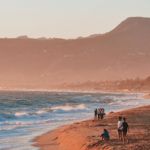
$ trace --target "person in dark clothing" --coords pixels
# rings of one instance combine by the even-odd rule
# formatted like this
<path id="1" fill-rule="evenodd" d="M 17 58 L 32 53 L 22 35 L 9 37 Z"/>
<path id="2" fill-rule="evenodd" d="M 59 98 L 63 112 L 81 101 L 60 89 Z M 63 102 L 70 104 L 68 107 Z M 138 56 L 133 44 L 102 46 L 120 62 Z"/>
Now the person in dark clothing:
<path id="1" fill-rule="evenodd" d="M 98 121 L 100 119 L 101 113 L 101 109 L 102 108 L 98 109 Z"/>
<path id="2" fill-rule="evenodd" d="M 96 119 L 98 114 L 97 111 L 97 109 L 95 109 L 94 112 L 94 118 Z"/>
<path id="3" fill-rule="evenodd" d="M 129 127 L 126 121 L 126 118 L 123 118 L 123 124 L 122 125 L 123 129 L 122 127 L 123 135 L 123 143 L 125 142 L 125 138 L 128 144 L 129 140 L 128 141 L 126 134 L 127 136 L 127 131 L 129 131 Z"/>
<path id="4" fill-rule="evenodd" d="M 105 111 L 103 107 L 101 110 L 101 118 L 102 120 L 105 113 Z"/>
<path id="5" fill-rule="evenodd" d="M 101 134 L 102 140 L 109 140 L 110 136 L 109 138 L 109 134 L 107 130 L 105 129 L 104 128 L 104 133 Z"/>

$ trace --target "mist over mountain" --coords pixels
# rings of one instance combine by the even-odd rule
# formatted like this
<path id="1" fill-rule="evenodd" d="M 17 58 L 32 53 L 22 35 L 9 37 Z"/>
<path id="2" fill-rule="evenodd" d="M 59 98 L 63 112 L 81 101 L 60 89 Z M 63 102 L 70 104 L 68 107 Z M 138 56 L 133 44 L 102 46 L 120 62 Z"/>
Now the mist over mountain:
<path id="1" fill-rule="evenodd" d="M 19 39 L 28 39 L 28 36 L 27 35 L 23 35 L 23 36 L 16 37 Z"/>
<path id="2" fill-rule="evenodd" d="M 101 36 L 104 34 L 94 34 L 92 35 L 91 35 L 87 37 L 84 37 L 80 36 L 76 39 L 80 39 L 91 38 Z"/>
<path id="3" fill-rule="evenodd" d="M 34 84 L 38 86 L 41 84 L 52 84 L 66 82 L 84 81 L 91 80 L 110 80 L 131 78 L 135 78 L 138 76 L 141 78 L 145 78 L 150 75 L 150 18 L 132 17 L 128 18 L 119 24 L 116 28 L 109 32 L 105 34 L 99 34 L 86 38 L 82 38 L 69 40 L 59 39 L 54 39 L 46 40 L 45 38 L 37 39 L 31 39 L 26 36 L 14 39 L 0 39 L 0 82 L 2 86 L 8 85 L 27 84 Z"/>

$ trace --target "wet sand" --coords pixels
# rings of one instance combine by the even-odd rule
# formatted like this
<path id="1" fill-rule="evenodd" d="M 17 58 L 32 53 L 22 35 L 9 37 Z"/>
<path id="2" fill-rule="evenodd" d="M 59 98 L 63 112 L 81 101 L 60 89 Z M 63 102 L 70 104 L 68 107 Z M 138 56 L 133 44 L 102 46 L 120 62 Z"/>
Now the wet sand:
<path id="1" fill-rule="evenodd" d="M 77 122 L 73 124 L 61 127 L 57 129 L 40 136 L 35 139 L 36 144 L 35 142 L 34 146 L 39 147 L 43 150 L 130 150 L 149 150 L 150 148 L 150 105 L 146 105 L 148 106 L 137 107 L 139 108 L 130 109 L 114 113 L 113 112 L 106 115 L 103 120 L 100 120 L 100 121 L 92 119 L 80 122 Z M 117 130 L 116 126 L 118 121 L 118 116 L 126 117 L 130 128 L 130 132 L 128 132 L 127 136 L 129 139 L 129 143 L 127 143 L 123 144 L 123 141 L 119 141 L 118 139 Z M 103 131 L 104 128 L 107 129 L 110 135 L 110 139 L 108 142 L 104 141 L 103 142 L 99 136 Z"/>

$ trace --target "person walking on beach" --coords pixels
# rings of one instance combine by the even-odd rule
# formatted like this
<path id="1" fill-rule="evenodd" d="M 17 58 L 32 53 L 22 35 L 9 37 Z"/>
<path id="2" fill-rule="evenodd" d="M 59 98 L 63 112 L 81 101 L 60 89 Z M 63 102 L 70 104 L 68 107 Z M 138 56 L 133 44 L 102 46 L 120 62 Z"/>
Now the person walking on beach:
<path id="1" fill-rule="evenodd" d="M 109 134 L 107 130 L 105 129 L 104 128 L 104 133 L 101 134 L 102 140 L 109 140 L 110 136 L 109 138 Z"/>
<path id="2" fill-rule="evenodd" d="M 94 112 L 94 119 L 96 119 L 98 114 L 97 109 L 95 109 Z"/>
<path id="3" fill-rule="evenodd" d="M 105 111 L 103 107 L 101 110 L 101 118 L 102 120 L 105 113 Z"/>
<path id="4" fill-rule="evenodd" d="M 117 124 L 118 132 L 118 139 L 121 140 L 122 140 L 122 123 L 123 125 L 122 117 L 119 117 L 118 126 Z"/>
<path id="5" fill-rule="evenodd" d="M 101 109 L 102 108 L 98 109 L 98 121 L 100 119 L 101 113 Z"/>
<path id="6" fill-rule="evenodd" d="M 126 134 L 127 136 L 127 129 L 129 132 L 129 127 L 126 121 L 126 118 L 123 118 L 123 125 L 122 123 L 123 129 L 122 127 L 123 135 L 123 143 L 125 142 L 125 138 L 128 144 L 129 140 L 128 141 Z"/>

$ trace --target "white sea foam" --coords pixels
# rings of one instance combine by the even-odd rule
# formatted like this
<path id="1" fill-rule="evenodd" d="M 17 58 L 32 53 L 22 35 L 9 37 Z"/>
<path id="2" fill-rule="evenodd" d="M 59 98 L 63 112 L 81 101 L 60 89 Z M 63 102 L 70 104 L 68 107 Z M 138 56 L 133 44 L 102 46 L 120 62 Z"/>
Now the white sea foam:
<path id="1" fill-rule="evenodd" d="M 53 112 L 61 113 L 65 113 L 66 111 L 66 113 L 78 111 L 79 112 L 87 110 L 89 110 L 84 104 L 80 104 L 76 106 L 68 106 L 70 105 L 60 106 L 52 107 L 51 109 L 55 111 Z"/>
<path id="2" fill-rule="evenodd" d="M 27 116 L 29 115 L 25 112 L 16 112 L 15 115 L 17 117 Z"/>
<path id="3" fill-rule="evenodd" d="M 68 93 L 57 93 L 57 95 L 64 96 L 68 95 Z"/>
<path id="4" fill-rule="evenodd" d="M 86 95 L 82 96 L 77 96 L 72 99 L 74 99 L 87 100 L 91 99 L 93 97 L 90 95 Z"/>
<path id="5" fill-rule="evenodd" d="M 25 148 L 27 138 L 37 134 L 41 134 L 62 125 L 76 121 L 87 119 L 93 117 L 93 112 L 95 108 L 105 108 L 106 112 L 107 113 L 111 111 L 119 111 L 125 109 L 131 108 L 144 105 L 150 103 L 148 99 L 137 98 L 142 95 L 132 94 L 126 94 L 120 93 L 122 94 L 110 93 L 78 93 L 79 92 L 73 93 L 69 93 L 64 92 L 60 93 L 52 92 L 45 92 L 29 92 L 21 93 L 18 99 L 18 93 L 6 93 L 3 98 L 0 96 L 1 100 L 0 101 L 0 134 L 3 138 L 2 139 L 0 135 L 0 149 L 8 148 L 11 150 L 16 150 L 16 146 L 21 149 L 28 149 L 33 150 L 32 147 Z M 16 139 L 22 137 L 23 137 L 23 141 Z M 6 103 L 11 101 L 12 99 L 16 99 L 11 103 Z M 23 100 L 17 100 L 21 98 Z M 3 139 L 5 135 L 6 139 Z M 5 101 L 1 99 L 6 99 Z M 12 143 L 12 139 L 14 140 Z"/>
<path id="6" fill-rule="evenodd" d="M 43 114 L 48 113 L 44 110 L 40 110 L 34 113 L 40 114 Z"/>
<path id="7" fill-rule="evenodd" d="M 106 97 L 101 97 L 100 100 L 109 100 L 107 99 L 111 100 L 114 100 L 114 97 L 104 96 Z"/>
<path id="8" fill-rule="evenodd" d="M 11 124 L 7 121 L 5 121 L 5 124 Z"/>
<path id="9" fill-rule="evenodd" d="M 42 120 L 35 121 L 21 122 L 16 122 L 10 123 L 7 121 L 3 124 L 8 126 L 4 126 L 0 127 L 0 130 L 6 130 L 4 131 L 8 130 L 12 130 L 17 128 L 18 129 L 19 128 L 28 127 L 32 125 L 39 124 L 43 124 L 53 122 L 58 122 L 65 121 L 74 120 L 77 118 L 70 117 L 66 118 L 57 118 Z"/>
<path id="10" fill-rule="evenodd" d="M 17 112 L 13 114 L 14 113 L 6 113 L 0 114 L 0 120 L 5 120 L 3 121 L 8 120 L 11 119 L 9 120 L 23 119 L 35 119 L 41 117 L 45 115 L 46 116 L 48 112 L 46 112 L 46 111 L 42 109 L 43 110 L 41 110 L 34 112 Z"/>

